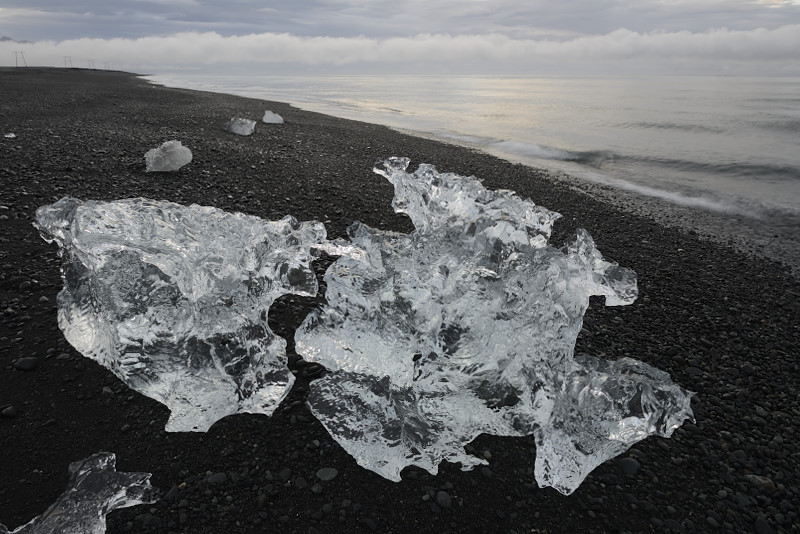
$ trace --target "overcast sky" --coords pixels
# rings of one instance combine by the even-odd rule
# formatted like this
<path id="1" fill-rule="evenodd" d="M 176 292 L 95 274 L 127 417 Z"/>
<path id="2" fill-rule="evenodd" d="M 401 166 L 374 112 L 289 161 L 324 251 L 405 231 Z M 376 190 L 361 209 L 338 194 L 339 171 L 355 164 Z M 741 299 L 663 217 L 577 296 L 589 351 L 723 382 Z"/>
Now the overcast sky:
<path id="1" fill-rule="evenodd" d="M 67 55 L 74 66 L 97 65 L 141 72 L 167 72 L 177 70 L 257 69 L 259 73 L 279 72 L 322 73 L 376 72 L 465 72 L 539 73 L 624 71 L 786 74 L 800 75 L 800 0 L 243 0 L 69 0 L 3 0 L 0 9 L 0 35 L 33 43 L 0 42 L 0 65 L 13 65 L 22 58 L 13 51 L 23 51 L 27 63 L 62 66 Z"/>

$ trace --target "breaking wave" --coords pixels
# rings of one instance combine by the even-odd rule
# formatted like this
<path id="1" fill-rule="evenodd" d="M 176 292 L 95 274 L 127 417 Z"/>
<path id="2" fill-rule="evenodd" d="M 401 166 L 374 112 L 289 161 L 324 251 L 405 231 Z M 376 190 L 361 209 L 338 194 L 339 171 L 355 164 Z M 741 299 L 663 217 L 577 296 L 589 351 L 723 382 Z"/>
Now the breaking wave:
<path id="1" fill-rule="evenodd" d="M 534 164 L 565 172 L 583 180 L 657 199 L 676 205 L 729 215 L 743 216 L 783 227 L 800 227 L 800 211 L 788 207 L 773 205 L 766 202 L 703 190 L 677 191 L 681 186 L 677 179 L 673 190 L 635 181 L 626 176 L 645 176 L 655 169 L 660 176 L 667 177 L 672 173 L 696 173 L 704 175 L 717 175 L 735 179 L 755 179 L 775 181 L 794 181 L 800 179 L 800 169 L 789 165 L 733 162 L 715 164 L 678 159 L 625 155 L 609 151 L 573 151 L 532 143 L 507 140 L 498 140 L 485 137 L 439 132 L 437 136 L 515 160 L 527 161 L 532 159 Z"/>

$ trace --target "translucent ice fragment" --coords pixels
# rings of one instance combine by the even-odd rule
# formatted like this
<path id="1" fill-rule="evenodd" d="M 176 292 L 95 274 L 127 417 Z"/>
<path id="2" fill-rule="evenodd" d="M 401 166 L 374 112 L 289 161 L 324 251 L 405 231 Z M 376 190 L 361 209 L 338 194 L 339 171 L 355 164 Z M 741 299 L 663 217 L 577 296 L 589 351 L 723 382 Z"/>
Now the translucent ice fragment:
<path id="1" fill-rule="evenodd" d="M 177 140 L 164 142 L 159 148 L 149 150 L 145 155 L 146 165 L 147 172 L 168 172 L 175 171 L 192 161 L 192 154 L 189 148 L 182 146 L 181 142 Z"/>
<path id="2" fill-rule="evenodd" d="M 17 137 L 15 133 L 7 133 L 3 135 L 5 136 L 3 137 L 7 138 L 12 139 Z"/>
<path id="3" fill-rule="evenodd" d="M 395 185 L 394 210 L 408 214 L 416 228 L 410 235 L 381 231 L 356 222 L 348 230 L 352 247 L 330 266 L 325 276 L 327 305 L 307 318 L 295 334 L 296 350 L 306 359 L 324 364 L 331 372 L 310 384 L 309 407 L 335 439 L 363 466 L 395 481 L 404 467 L 414 464 L 436 474 L 440 461 L 461 462 L 465 470 L 483 461 L 466 453 L 463 446 L 481 433 L 511 436 L 537 435 L 537 442 L 555 456 L 537 456 L 537 481 L 566 493 L 572 492 L 594 466 L 652 433 L 667 434 L 690 414 L 688 393 L 673 385 L 667 376 L 641 363 L 589 365 L 573 358 L 574 345 L 591 295 L 603 295 L 607 305 L 630 304 L 637 296 L 635 272 L 604 260 L 587 232 L 580 230 L 574 242 L 559 250 L 547 244 L 553 224 L 559 215 L 505 191 L 489 191 L 476 179 L 438 172 L 431 165 L 422 165 L 413 174 L 406 172 L 408 159 L 394 157 L 375 170 Z M 580 397 L 583 381 L 589 380 L 607 399 L 605 404 Z M 561 449 L 567 457 L 559 463 L 557 456 Z"/>
<path id="4" fill-rule="evenodd" d="M 571 494 L 595 467 L 627 450 L 631 445 L 651 435 L 668 436 L 687 419 L 693 419 L 689 394 L 671 381 L 667 374 L 644 363 L 628 358 L 610 362 L 580 354 L 571 365 L 562 389 L 556 394 L 554 407 L 549 420 L 535 431 L 537 450 L 535 465 L 535 475 L 540 486 L 551 486 L 565 494 Z"/>
<path id="5" fill-rule="evenodd" d="M 311 266 L 310 246 L 327 241 L 324 226 L 317 222 L 300 222 L 290 216 L 274 222 L 239 213 L 230 213 L 214 208 L 135 198 L 111 202 L 85 201 L 66 198 L 37 210 L 37 225 L 46 241 L 56 241 L 62 249 L 64 289 L 58 295 L 59 325 L 68 341 L 84 355 L 106 366 L 130 387 L 166 405 L 171 411 L 167 431 L 205 431 L 220 418 L 239 412 L 271 414 L 291 388 L 294 380 L 285 363 L 285 341 L 268 328 L 267 313 L 273 301 L 283 294 L 317 295 L 317 282 Z"/>
<path id="6" fill-rule="evenodd" d="M 233 133 L 244 136 L 249 136 L 254 132 L 256 121 L 248 119 L 234 117 L 226 124 L 226 129 Z"/>
<path id="7" fill-rule="evenodd" d="M 69 467 L 70 477 L 67 489 L 45 512 L 13 531 L 12 534 L 103 534 L 106 530 L 106 515 L 116 509 L 155 502 L 153 491 L 149 481 L 151 473 L 137 473 L 117 472 L 115 466 L 115 454 L 106 452 L 101 452 L 83 460 L 71 463 Z M 0 533 L 8 531 L 0 524 Z"/>
<path id="8" fill-rule="evenodd" d="M 266 123 L 279 124 L 283 124 L 284 120 L 281 116 L 271 111 L 267 110 L 264 114 L 262 122 Z"/>

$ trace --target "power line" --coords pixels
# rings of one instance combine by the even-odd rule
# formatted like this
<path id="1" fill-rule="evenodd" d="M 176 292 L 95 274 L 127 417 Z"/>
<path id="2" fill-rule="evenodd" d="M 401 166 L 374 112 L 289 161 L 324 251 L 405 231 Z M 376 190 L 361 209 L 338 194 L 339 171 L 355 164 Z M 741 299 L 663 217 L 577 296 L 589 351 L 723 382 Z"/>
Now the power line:
<path id="1" fill-rule="evenodd" d="M 24 56 L 24 52 L 20 51 L 14 51 L 15 57 L 15 67 L 19 67 L 19 59 L 21 58 L 22 62 L 25 67 L 27 67 L 27 63 Z"/>

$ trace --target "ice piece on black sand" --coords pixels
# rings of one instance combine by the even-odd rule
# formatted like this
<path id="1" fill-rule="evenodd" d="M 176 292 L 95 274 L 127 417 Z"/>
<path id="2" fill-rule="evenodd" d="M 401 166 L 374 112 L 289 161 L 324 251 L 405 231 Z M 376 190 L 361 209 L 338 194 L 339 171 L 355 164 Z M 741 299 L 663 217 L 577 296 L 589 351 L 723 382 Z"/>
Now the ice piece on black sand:
<path id="1" fill-rule="evenodd" d="M 548 420 L 535 430 L 536 445 L 535 477 L 541 486 L 551 486 L 565 494 L 571 494 L 595 467 L 627 450 L 631 445 L 651 435 L 668 437 L 687 419 L 693 420 L 690 403 L 691 395 L 672 382 L 668 374 L 644 363 L 630 358 L 608 361 L 585 355 L 577 355 L 571 365 L 562 389 L 555 393 L 553 409 Z"/>
<path id="2" fill-rule="evenodd" d="M 106 515 L 113 510 L 143 504 L 155 503 L 154 489 L 150 484 L 151 473 L 116 472 L 114 453 L 100 452 L 83 460 L 74 462 L 69 465 L 70 478 L 67 489 L 45 512 L 14 530 L 11 534 L 103 534 L 106 530 Z M 0 534 L 8 532 L 1 524 Z"/>
<path id="3" fill-rule="evenodd" d="M 227 130 L 233 133 L 244 136 L 249 136 L 254 132 L 256 121 L 248 119 L 233 117 L 226 125 Z"/>
<path id="4" fill-rule="evenodd" d="M 321 363 L 331 372 L 310 384 L 308 403 L 315 416 L 359 464 L 391 480 L 399 480 L 402 468 L 414 464 L 436 474 L 440 461 L 460 462 L 465 469 L 486 461 L 467 454 L 463 447 L 481 433 L 509 436 L 535 435 L 542 453 L 537 452 L 536 475 L 538 483 L 570 494 L 593 468 L 651 434 L 669 435 L 685 418 L 691 418 L 690 394 L 672 383 L 666 374 L 637 361 L 613 362 L 573 357 L 574 346 L 591 295 L 604 295 L 606 305 L 632 304 L 637 295 L 635 272 L 604 260 L 587 232 L 580 230 L 574 242 L 559 250 L 548 244 L 552 226 L 559 215 L 507 191 L 489 191 L 476 179 L 438 172 L 432 165 L 422 165 L 413 174 L 406 172 L 409 160 L 394 157 L 375 170 L 395 185 L 394 209 L 409 216 L 416 227 L 410 235 L 379 230 L 355 222 L 348 230 L 353 250 L 335 261 L 325 274 L 327 305 L 307 318 L 295 334 L 296 351 L 307 360 Z"/>
<path id="5" fill-rule="evenodd" d="M 172 412 L 166 427 L 168 431 L 204 431 L 224 416 L 243 412 L 271 414 L 295 382 L 285 362 L 285 340 L 275 335 L 267 325 L 267 313 L 273 301 L 283 294 L 317 295 L 317 281 L 311 266 L 310 246 L 327 241 L 324 226 L 318 222 L 300 222 L 290 216 L 277 221 L 266 221 L 253 216 L 213 208 L 137 198 L 111 202 L 83 201 L 68 197 L 36 210 L 37 225 L 46 241 L 56 241 L 61 248 L 64 288 L 58 295 L 58 320 L 65 337 L 78 351 L 104 365 L 130 387 L 166 405 Z"/>
<path id="6" fill-rule="evenodd" d="M 262 122 L 266 123 L 275 124 L 283 124 L 284 120 L 281 116 L 271 111 L 266 110 L 262 119 Z"/>
<path id="7" fill-rule="evenodd" d="M 147 172 L 167 172 L 176 171 L 192 161 L 192 154 L 189 148 L 181 145 L 183 144 L 177 140 L 172 140 L 164 143 L 157 148 L 149 150 L 145 155 L 146 165 Z"/>

